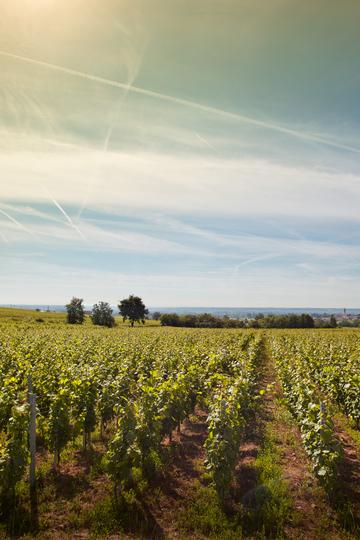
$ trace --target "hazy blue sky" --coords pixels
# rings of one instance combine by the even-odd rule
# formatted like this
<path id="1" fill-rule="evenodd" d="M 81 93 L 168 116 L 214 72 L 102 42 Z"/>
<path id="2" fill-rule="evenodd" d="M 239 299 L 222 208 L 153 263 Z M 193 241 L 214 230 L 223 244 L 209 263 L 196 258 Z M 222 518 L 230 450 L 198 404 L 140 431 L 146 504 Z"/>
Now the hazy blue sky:
<path id="1" fill-rule="evenodd" d="M 73 294 L 83 297 L 88 304 L 100 299 L 114 302 L 132 292 L 142 295 L 148 305 L 307 306 L 360 306 L 360 39 L 359 34 L 360 2 L 345 0 L 85 0 L 1 0 L 0 31 L 0 303 L 65 303 Z"/>

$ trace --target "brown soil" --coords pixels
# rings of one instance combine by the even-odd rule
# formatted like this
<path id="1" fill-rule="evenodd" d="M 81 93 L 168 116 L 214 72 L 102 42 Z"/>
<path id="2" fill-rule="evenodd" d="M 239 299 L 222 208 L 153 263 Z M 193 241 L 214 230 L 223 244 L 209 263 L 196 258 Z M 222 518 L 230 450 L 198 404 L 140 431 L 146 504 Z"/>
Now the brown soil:
<path id="1" fill-rule="evenodd" d="M 134 523 L 128 528 L 134 532 L 107 535 L 108 540 L 122 540 L 140 538 L 185 538 L 185 535 L 178 531 L 179 515 L 186 503 L 195 480 L 200 478 L 203 471 L 204 453 L 203 444 L 207 435 L 206 422 L 207 414 L 198 407 L 190 420 L 185 420 L 181 427 L 181 431 L 174 431 L 171 443 L 167 438 L 162 444 L 169 450 L 169 459 L 164 476 L 147 489 L 140 504 L 134 510 Z M 71 460 L 61 463 L 57 472 L 49 471 L 40 483 L 38 490 L 38 506 L 41 532 L 38 534 L 38 538 L 57 540 L 76 538 L 94 538 L 83 517 L 112 493 L 112 483 L 105 474 L 91 475 L 91 466 L 96 456 L 104 452 L 103 444 L 94 443 L 92 453 L 76 451 Z M 38 454 L 38 464 L 49 463 L 49 456 L 40 450 Z M 81 521 L 77 526 L 76 520 L 78 516 Z M 136 532 L 138 520 L 140 531 Z M 145 532 L 141 530 L 145 523 Z"/>
<path id="2" fill-rule="evenodd" d="M 40 528 L 46 528 L 46 532 L 39 537 L 55 539 L 72 538 L 89 538 L 89 531 L 85 528 L 83 523 L 76 528 L 76 520 L 94 508 L 97 503 L 103 500 L 111 493 L 111 482 L 105 474 L 92 477 L 89 473 L 95 456 L 101 453 L 102 445 L 95 445 L 92 453 L 79 451 L 75 452 L 72 460 L 61 464 L 57 472 L 51 471 L 45 476 L 43 483 L 39 490 Z"/>
<path id="3" fill-rule="evenodd" d="M 342 446 L 343 450 L 343 455 L 339 470 L 339 487 L 336 494 L 338 500 L 340 500 L 340 504 L 347 505 L 348 501 L 351 505 L 351 510 L 352 516 L 348 518 L 358 527 L 360 537 L 360 454 L 358 446 L 344 428 L 342 423 L 339 419 L 335 419 L 335 429 L 336 435 Z"/>
<path id="4" fill-rule="evenodd" d="M 204 443 L 207 436 L 207 430 L 206 423 L 207 415 L 201 408 L 196 408 L 194 417 L 189 420 L 185 420 L 181 427 L 181 433 L 174 432 L 171 444 L 173 455 L 169 464 L 166 469 L 166 475 L 155 495 L 148 506 L 166 538 L 184 538 L 184 534 L 178 531 L 179 517 L 187 502 L 196 480 L 200 480 L 201 476 L 204 471 L 204 460 L 205 456 Z M 163 443 L 168 446 L 169 441 Z"/>
<path id="5" fill-rule="evenodd" d="M 249 421 L 237 464 L 231 504 L 233 511 L 251 506 L 251 493 L 260 486 L 255 464 L 256 458 L 262 447 L 265 430 L 269 430 L 278 450 L 277 459 L 287 486 L 292 506 L 291 518 L 285 524 L 285 537 L 291 540 L 339 540 L 355 538 L 342 533 L 339 526 L 339 513 L 319 486 L 311 471 L 311 464 L 303 448 L 298 428 L 290 417 L 281 401 L 282 397 L 281 389 L 277 383 L 272 391 L 266 392 L 256 413 Z M 196 482 L 200 482 L 204 469 L 204 442 L 207 436 L 206 413 L 198 407 L 193 417 L 182 424 L 180 433 L 174 431 L 172 441 L 166 440 L 162 443 L 170 456 L 163 476 L 146 490 L 134 516 L 134 526 L 128 534 L 114 534 L 107 536 L 109 540 L 144 538 L 165 539 L 204 538 L 196 534 L 186 535 L 180 530 L 181 514 L 191 499 Z M 100 502 L 109 497 L 112 491 L 111 481 L 105 474 L 91 474 L 91 465 L 97 455 L 103 453 L 104 447 L 99 443 L 94 443 L 94 453 L 75 452 L 71 461 L 62 463 L 58 473 L 47 473 L 39 490 L 40 522 L 44 531 L 39 537 L 57 540 L 73 538 L 94 538 L 83 516 Z M 340 471 L 343 493 L 353 504 L 359 517 L 360 500 L 360 461 L 357 447 L 344 429 L 337 423 L 337 434 L 344 447 L 344 458 Z M 259 387 L 264 388 L 276 380 L 273 366 L 267 360 Z M 146 532 L 136 532 L 136 519 L 146 522 Z M 47 460 L 44 454 L 39 460 Z"/>
<path id="6" fill-rule="evenodd" d="M 252 498 L 248 495 L 258 486 L 257 473 L 254 464 L 260 450 L 265 429 L 270 427 L 280 458 L 278 463 L 282 469 L 283 478 L 286 483 L 293 510 L 291 518 L 285 525 L 285 536 L 290 539 L 317 540 L 340 539 L 349 537 L 340 533 L 336 524 L 336 512 L 332 509 L 324 492 L 319 486 L 311 471 L 311 463 L 303 448 L 299 431 L 296 425 L 292 420 L 281 400 L 283 396 L 279 385 L 277 381 L 273 390 L 265 394 L 255 418 L 249 423 L 245 439 L 240 448 L 240 456 L 236 471 L 236 483 L 238 495 L 245 504 Z M 273 366 L 267 361 L 264 371 L 264 375 L 260 384 L 260 388 L 264 388 L 276 380 Z"/>

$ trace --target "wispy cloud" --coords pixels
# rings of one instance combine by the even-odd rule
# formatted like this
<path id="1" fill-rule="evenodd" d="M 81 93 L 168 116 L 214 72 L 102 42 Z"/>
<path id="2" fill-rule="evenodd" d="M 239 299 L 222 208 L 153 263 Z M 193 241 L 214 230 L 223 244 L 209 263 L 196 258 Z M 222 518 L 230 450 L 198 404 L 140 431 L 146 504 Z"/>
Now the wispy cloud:
<path id="1" fill-rule="evenodd" d="M 137 271 L 130 273 L 119 271 L 88 268 L 86 272 L 75 265 L 58 265 L 48 262 L 31 261 L 19 257 L 8 259 L 6 269 L 0 265 L 0 275 L 4 290 L 11 290 L 14 275 L 17 281 L 23 283 L 21 303 L 48 303 L 50 297 L 53 303 L 63 304 L 76 291 L 89 305 L 100 299 L 113 303 L 133 291 L 141 295 L 149 306 L 212 306 L 216 305 L 237 306 L 260 306 L 338 307 L 349 306 L 356 307 L 354 299 L 360 295 L 360 286 L 357 276 L 347 276 L 340 280 L 333 274 L 303 276 L 275 268 L 266 272 L 261 268 L 254 269 L 250 267 L 240 276 L 236 273 L 231 273 L 227 267 L 214 272 L 165 272 Z M 13 297 L 4 295 L 3 302 L 13 302 Z M 334 287 L 334 294 L 330 297 L 328 291 L 329 286 Z M 36 298 L 31 291 L 37 291 Z M 297 286 L 293 287 L 296 279 Z"/>
<path id="2" fill-rule="evenodd" d="M 36 208 L 29 206 L 9 204 L 1 204 L 2 208 L 8 211 L 14 212 L 28 217 L 38 218 L 47 221 L 53 221 L 59 223 L 62 221 L 50 213 L 42 211 Z"/>
<path id="3" fill-rule="evenodd" d="M 81 207 L 90 179 L 94 174 L 94 188 L 87 202 L 90 208 L 104 213 L 149 212 L 171 216 L 182 215 L 215 216 L 248 216 L 252 218 L 259 216 L 271 222 L 287 219 L 287 227 L 294 230 L 294 219 L 314 224 L 324 219 L 359 221 L 358 203 L 360 195 L 359 175 L 330 172 L 303 167 L 293 167 L 260 159 L 240 158 L 230 159 L 144 152 L 108 152 L 100 170 L 98 167 L 98 157 L 91 152 L 34 152 L 30 151 L 17 151 L 15 160 L 13 152 L 0 152 L 0 168 L 3 175 L 12 179 L 1 186 L 1 199 L 5 203 L 32 205 L 44 199 L 43 185 L 62 206 Z"/>
<path id="4" fill-rule="evenodd" d="M 86 240 L 85 236 L 79 228 L 73 221 L 64 209 L 56 199 L 52 196 L 48 190 L 46 190 L 47 193 L 50 199 L 53 203 L 60 211 L 66 219 L 67 221 L 70 225 L 77 233 L 83 240 Z"/>
<path id="5" fill-rule="evenodd" d="M 230 2 L 204 10 L 190 2 L 110 0 L 103 2 L 73 1 L 69 18 L 69 2 L 44 2 L 39 11 L 36 1 L 16 2 L 8 0 L 3 8 L 0 41 L 0 210 L 0 277 L 8 301 L 63 302 L 74 294 L 82 296 L 90 303 L 99 299 L 112 301 L 133 291 L 142 296 L 147 304 L 338 305 L 355 303 L 353 299 L 360 296 L 359 272 L 360 264 L 360 212 L 359 123 L 355 112 L 359 84 L 354 75 L 358 55 L 353 51 L 357 33 L 355 9 L 348 10 L 339 20 L 331 13 L 324 24 L 324 9 L 315 9 L 308 33 L 308 9 L 300 3 L 291 14 L 283 1 Z M 333 65 L 333 51 L 338 47 L 347 54 L 339 72 Z M 274 20 L 283 20 L 293 33 L 279 32 Z M 329 28 L 334 28 L 331 48 L 324 45 Z M 305 34 L 309 34 L 306 51 L 298 47 Z M 317 72 L 316 84 L 307 84 Z M 301 70 L 293 68 L 296 57 Z"/>
<path id="6" fill-rule="evenodd" d="M 276 253 L 272 254 L 269 254 L 251 258 L 244 261 L 243 261 L 237 265 L 236 269 L 238 270 L 242 267 L 250 265 L 257 262 L 269 260 L 277 258 L 282 256 L 282 254 L 280 253 Z"/>
<path id="7" fill-rule="evenodd" d="M 263 121 L 258 119 L 210 106 L 204 104 L 189 100 L 138 87 L 107 78 L 102 77 L 56 64 L 43 61 L 30 57 L 15 54 L 2 50 L 0 55 L 39 66 L 73 76 L 78 77 L 94 82 L 117 88 L 136 94 L 173 103 L 178 105 L 187 107 L 233 120 L 258 127 L 279 132 L 289 136 L 351 152 L 360 153 L 360 148 L 342 144 L 327 137 L 302 131 L 284 126 L 276 123 Z"/>
<path id="8" fill-rule="evenodd" d="M 207 139 L 199 134 L 200 133 L 195 132 L 195 134 L 199 141 L 201 141 L 204 145 L 213 150 L 215 150 L 215 147 L 211 144 L 210 143 Z"/>
<path id="9" fill-rule="evenodd" d="M 0 208 L 0 213 L 4 216 L 14 224 L 20 229 L 28 234 L 29 234 L 35 238 L 37 236 L 27 227 L 26 227 L 21 223 L 5 211 Z"/>

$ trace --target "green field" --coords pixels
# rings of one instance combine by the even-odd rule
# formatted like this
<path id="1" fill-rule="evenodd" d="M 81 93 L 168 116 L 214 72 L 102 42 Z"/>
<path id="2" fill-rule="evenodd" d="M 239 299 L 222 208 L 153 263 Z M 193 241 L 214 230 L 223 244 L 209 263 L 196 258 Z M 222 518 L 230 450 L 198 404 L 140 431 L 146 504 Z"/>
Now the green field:
<path id="1" fill-rule="evenodd" d="M 33 321 L 36 319 L 42 319 L 48 322 L 52 321 L 65 322 L 66 315 L 65 313 L 45 312 L 43 311 L 39 312 L 35 310 L 24 309 L 20 308 L 10 308 L 0 307 L 0 319 L 4 319 L 16 321 Z"/>
<path id="2" fill-rule="evenodd" d="M 0 307 L 0 320 L 14 321 L 40 324 L 45 322 L 48 323 L 66 323 L 66 312 L 39 311 L 19 308 L 10 308 Z M 117 326 L 128 326 L 128 323 L 123 323 L 121 315 L 114 315 Z M 147 320 L 147 326 L 159 326 L 160 322 L 159 321 Z M 85 325 L 91 324 L 91 319 L 89 315 L 86 315 L 84 323 Z"/>
<path id="3" fill-rule="evenodd" d="M 360 450 L 359 435 L 360 413 L 360 332 L 355 330 L 230 330 L 165 328 L 151 324 L 130 328 L 122 323 L 111 329 L 96 327 L 88 321 L 82 326 L 65 324 L 65 315 L 2 309 L 0 317 L 0 485 L 1 529 L 3 537 L 82 538 L 346 538 L 359 538 L 360 506 Z M 36 399 L 36 486 L 29 490 L 29 376 Z"/>

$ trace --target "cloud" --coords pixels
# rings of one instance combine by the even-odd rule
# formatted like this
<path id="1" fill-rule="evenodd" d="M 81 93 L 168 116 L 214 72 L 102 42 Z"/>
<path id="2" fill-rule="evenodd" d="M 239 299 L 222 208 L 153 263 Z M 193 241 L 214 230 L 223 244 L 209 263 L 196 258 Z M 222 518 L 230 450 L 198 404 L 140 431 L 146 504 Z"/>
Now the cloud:
<path id="1" fill-rule="evenodd" d="M 147 305 L 154 306 L 238 306 L 261 307 L 266 306 L 333 307 L 354 306 L 354 298 L 360 295 L 360 287 L 357 276 L 347 276 L 339 281 L 335 275 L 303 276 L 291 272 L 287 269 L 282 271 L 276 268 L 265 273 L 262 268 L 255 269 L 249 268 L 240 277 L 237 272 L 231 273 L 228 268 L 219 269 L 215 272 L 176 272 L 170 273 L 162 272 L 136 271 L 130 274 L 120 270 L 88 269 L 85 273 L 82 268 L 70 265 L 62 266 L 45 262 L 30 261 L 18 257 L 7 261 L 6 270 L 0 266 L 0 276 L 4 288 L 3 303 L 57 303 L 62 305 L 74 294 L 83 297 L 86 304 L 92 304 L 100 299 L 115 303 L 121 298 L 133 292 L 143 297 Z M 23 284 L 20 296 L 16 297 L 10 293 L 14 280 Z M 329 296 L 329 286 L 334 287 L 333 294 Z M 297 286 L 293 287 L 295 278 Z"/>
<path id="2" fill-rule="evenodd" d="M 19 229 L 32 236 L 35 236 L 33 232 L 33 231 L 26 227 L 16 219 L 9 214 L 5 211 L 0 208 L 0 214 L 1 214 L 7 218 L 11 223 L 16 225 Z"/>
<path id="3" fill-rule="evenodd" d="M 54 216 L 49 212 L 45 212 L 33 207 L 21 205 L 5 204 L 1 204 L 2 209 L 25 216 L 28 218 L 37 218 L 43 220 L 49 221 L 53 221 L 59 223 L 63 221 Z"/>
<path id="4" fill-rule="evenodd" d="M 225 118 L 231 120 L 277 132 L 293 137 L 351 152 L 360 153 L 360 148 L 340 143 L 325 136 L 321 136 L 291 128 L 272 122 L 268 122 L 247 116 L 217 108 L 193 101 L 142 88 L 126 83 L 119 82 L 115 80 L 97 76 L 89 73 L 69 68 L 56 64 L 35 59 L 30 57 L 14 54 L 8 51 L 0 50 L 0 55 L 5 57 L 39 66 L 93 82 L 116 88 L 151 98 L 157 99 L 193 109 Z"/>
<path id="5" fill-rule="evenodd" d="M 0 191 L 0 200 L 6 203 L 22 203 L 47 202 L 42 187 L 47 189 L 60 204 L 81 207 L 90 179 L 94 179 L 93 191 L 89 196 L 87 207 L 112 213 L 130 210 L 138 214 L 148 211 L 174 215 L 178 213 L 184 214 L 242 216 L 261 216 L 269 219 L 281 216 L 295 217 L 315 221 L 325 218 L 359 220 L 358 203 L 360 196 L 360 180 L 358 175 L 329 172 L 301 167 L 292 167 L 259 159 L 242 158 L 224 159 L 211 156 L 190 156 L 145 152 L 108 152 L 104 157 L 101 167 L 98 166 L 98 157 L 89 151 L 59 152 L 19 151 L 15 153 L 3 151 L 0 156 L 0 167 L 4 178 L 11 178 L 10 182 L 3 182 Z"/>
<path id="6" fill-rule="evenodd" d="M 55 198 L 53 198 L 51 194 L 46 190 L 50 199 L 57 208 L 58 208 L 69 224 L 77 233 L 80 236 L 82 240 L 86 240 L 86 238 L 83 233 L 80 229 L 73 221 L 64 209 L 58 202 Z"/>

